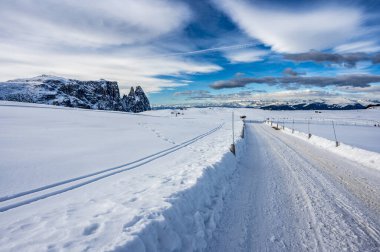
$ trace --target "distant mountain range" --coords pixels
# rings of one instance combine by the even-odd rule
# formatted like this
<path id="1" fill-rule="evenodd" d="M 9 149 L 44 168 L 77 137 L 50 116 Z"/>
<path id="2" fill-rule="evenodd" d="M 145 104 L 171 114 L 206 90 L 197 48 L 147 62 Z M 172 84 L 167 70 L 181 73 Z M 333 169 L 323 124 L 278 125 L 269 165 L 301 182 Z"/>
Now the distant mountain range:
<path id="1" fill-rule="evenodd" d="M 347 104 L 329 104 L 318 102 L 314 102 L 316 103 L 303 103 L 291 105 L 285 104 L 278 104 L 274 105 L 262 106 L 261 109 L 268 110 L 346 110 L 365 109 L 373 106 L 377 106 L 379 104 L 363 105 L 359 103 Z"/>
<path id="2" fill-rule="evenodd" d="M 36 103 L 62 106 L 91 109 L 133 112 L 137 113 L 151 109 L 149 101 L 142 88 L 137 85 L 136 90 L 132 87 L 128 95 L 120 96 L 119 88 L 117 82 L 104 80 L 94 81 L 83 81 L 47 75 L 42 75 L 32 78 L 18 79 L 0 83 L 0 100 Z"/>
<path id="3" fill-rule="evenodd" d="M 255 108 L 267 110 L 344 110 L 365 109 L 380 106 L 380 101 L 353 101 L 345 99 L 333 102 L 329 100 L 307 101 L 302 101 L 296 100 L 289 102 L 282 102 L 278 101 L 276 102 L 260 101 L 246 102 L 248 101 L 240 102 L 218 103 L 208 103 L 192 105 L 187 104 L 169 105 L 159 105 L 153 106 L 153 109 L 176 109 L 190 107 L 196 107 L 200 108 L 205 107 L 219 107 L 242 108 Z"/>
<path id="4" fill-rule="evenodd" d="M 33 78 L 17 79 L 4 82 L 0 82 L 0 100 L 36 103 L 61 106 L 91 109 L 133 112 L 137 113 L 151 109 L 150 103 L 142 88 L 138 85 L 135 89 L 132 87 L 128 95 L 120 96 L 119 88 L 117 82 L 109 81 L 103 79 L 96 81 L 83 81 L 47 75 L 42 75 Z M 269 110 L 341 110 L 364 109 L 380 105 L 380 101 L 351 100 L 346 98 L 340 98 L 338 99 L 299 100 L 295 99 L 290 101 L 260 101 L 262 100 L 249 101 L 193 104 L 161 105 L 154 106 L 154 109 L 176 109 L 186 107 L 221 107 L 244 108 L 259 108 Z"/>

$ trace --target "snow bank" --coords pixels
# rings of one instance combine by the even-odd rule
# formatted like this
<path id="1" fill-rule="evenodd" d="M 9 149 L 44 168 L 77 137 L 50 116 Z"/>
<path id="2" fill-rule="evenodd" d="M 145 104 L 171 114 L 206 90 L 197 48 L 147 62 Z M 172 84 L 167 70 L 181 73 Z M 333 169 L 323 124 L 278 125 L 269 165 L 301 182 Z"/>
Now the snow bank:
<path id="1" fill-rule="evenodd" d="M 243 140 L 239 139 L 236 144 L 236 157 L 230 152 L 223 153 L 220 161 L 203 169 L 203 173 L 191 187 L 183 191 L 178 192 L 166 200 L 170 206 L 165 210 L 161 212 L 152 212 L 151 215 L 145 216 L 143 220 L 139 220 L 140 224 L 135 224 L 126 230 L 128 235 L 121 240 L 116 246 L 110 249 L 110 251 L 197 251 L 205 249 L 207 245 L 207 241 L 211 238 L 213 233 L 220 218 L 226 194 L 230 189 L 233 175 L 236 170 L 238 160 L 245 150 L 245 145 Z"/>
<path id="2" fill-rule="evenodd" d="M 0 105 L 0 151 L 1 155 L 0 172 L 0 208 L 4 206 L 0 221 L 0 251 L 191 251 L 204 249 L 215 228 L 223 205 L 223 198 L 231 186 L 230 178 L 236 169 L 237 159 L 229 150 L 231 138 L 231 109 L 189 109 L 176 118 L 170 111 L 150 111 L 139 115 L 134 114 L 61 108 L 52 110 L 49 106 L 38 105 L 33 107 L 7 103 Z M 236 146 L 238 158 L 244 149 L 244 142 L 237 137 L 243 125 L 236 110 L 235 132 L 237 141 Z M 59 185 L 38 192 L 33 189 L 59 183 Z M 11 199 L 7 197 L 21 192 L 29 192 Z M 140 165 L 135 160 L 145 160 Z M 130 163 L 135 164 L 125 170 Z"/>
<path id="3" fill-rule="evenodd" d="M 284 130 L 281 128 L 282 132 L 293 136 L 308 142 L 312 144 L 322 148 L 330 151 L 348 159 L 356 162 L 368 167 L 375 169 L 380 170 L 380 154 L 375 152 L 368 151 L 342 143 L 339 143 L 339 146 L 337 148 L 335 142 L 319 136 L 314 135 L 309 139 L 307 134 L 303 132 L 298 131 L 294 131 L 292 134 L 292 129 L 285 127 Z"/>

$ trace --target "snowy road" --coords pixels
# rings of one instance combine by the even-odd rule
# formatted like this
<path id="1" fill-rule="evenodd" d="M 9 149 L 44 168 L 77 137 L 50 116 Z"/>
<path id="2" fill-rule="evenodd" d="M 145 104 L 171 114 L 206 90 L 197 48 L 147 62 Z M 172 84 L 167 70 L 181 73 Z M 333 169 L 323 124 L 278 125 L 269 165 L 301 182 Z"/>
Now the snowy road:
<path id="1" fill-rule="evenodd" d="M 366 251 L 380 251 L 380 174 L 378 170 L 366 168 L 311 145 L 306 142 L 288 135 L 262 124 L 248 124 L 246 134 L 247 148 L 246 157 L 239 163 L 239 176 L 236 175 L 235 188 L 226 199 L 226 205 L 219 223 L 207 251 Z"/>

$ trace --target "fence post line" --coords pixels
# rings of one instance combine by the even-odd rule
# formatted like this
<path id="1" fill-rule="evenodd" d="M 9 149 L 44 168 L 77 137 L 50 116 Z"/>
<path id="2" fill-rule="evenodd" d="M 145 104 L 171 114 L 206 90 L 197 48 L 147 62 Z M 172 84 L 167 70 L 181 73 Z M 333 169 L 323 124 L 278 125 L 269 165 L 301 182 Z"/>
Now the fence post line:
<path id="1" fill-rule="evenodd" d="M 232 112 L 232 142 L 234 145 L 234 112 Z"/>
<path id="2" fill-rule="evenodd" d="M 245 136 L 245 120 L 243 120 L 243 125 L 242 134 L 242 138 L 246 137 Z"/>
<path id="3" fill-rule="evenodd" d="M 339 143 L 337 139 L 336 134 L 334 123 L 333 119 L 332 122 L 332 123 L 334 134 L 336 146 L 337 148 L 339 145 Z"/>

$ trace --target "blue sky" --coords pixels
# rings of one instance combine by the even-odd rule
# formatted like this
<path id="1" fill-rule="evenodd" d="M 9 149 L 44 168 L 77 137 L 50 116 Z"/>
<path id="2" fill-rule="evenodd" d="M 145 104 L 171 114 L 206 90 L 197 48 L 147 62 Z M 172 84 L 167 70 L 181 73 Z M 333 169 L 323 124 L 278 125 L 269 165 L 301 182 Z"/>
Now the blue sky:
<path id="1" fill-rule="evenodd" d="M 95 1 L 91 0 L 5 0 L 0 2 L 0 15 L 2 19 L 0 26 L 0 81 L 43 74 L 49 74 L 86 80 L 103 78 L 118 81 L 122 93 L 127 93 L 130 86 L 140 85 L 147 91 L 152 104 L 170 104 L 270 100 L 337 98 L 346 98 L 380 100 L 380 1 L 374 0 L 317 1 L 247 0 L 142 0 L 136 1 L 124 0 Z"/>

